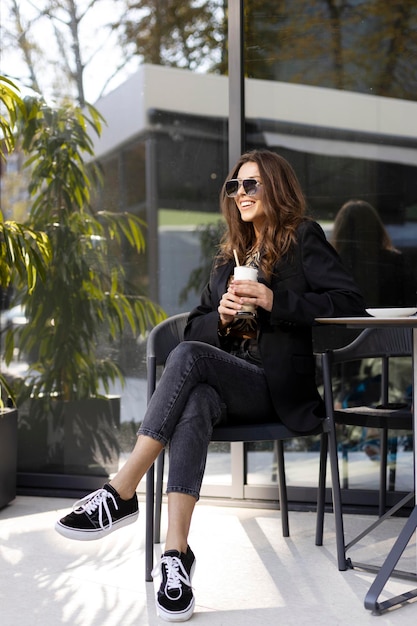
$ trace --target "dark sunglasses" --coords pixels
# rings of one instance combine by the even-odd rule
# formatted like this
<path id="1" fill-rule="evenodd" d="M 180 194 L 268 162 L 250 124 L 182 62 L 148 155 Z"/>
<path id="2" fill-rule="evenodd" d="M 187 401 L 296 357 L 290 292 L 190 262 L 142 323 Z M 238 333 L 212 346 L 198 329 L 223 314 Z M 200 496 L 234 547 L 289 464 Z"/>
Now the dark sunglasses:
<path id="1" fill-rule="evenodd" d="M 225 192 L 228 197 L 236 197 L 236 196 L 241 185 L 243 186 L 244 191 L 246 195 L 252 196 L 256 194 L 261 183 L 252 177 L 247 179 L 233 179 L 226 181 L 225 186 Z"/>

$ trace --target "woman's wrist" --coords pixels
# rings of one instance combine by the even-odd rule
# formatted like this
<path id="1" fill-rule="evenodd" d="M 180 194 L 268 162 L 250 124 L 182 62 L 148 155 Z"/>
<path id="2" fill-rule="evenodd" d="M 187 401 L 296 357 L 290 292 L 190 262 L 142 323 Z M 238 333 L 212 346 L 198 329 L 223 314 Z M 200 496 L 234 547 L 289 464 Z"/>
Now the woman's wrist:
<path id="1" fill-rule="evenodd" d="M 220 337 L 224 337 L 228 336 L 231 330 L 231 324 L 227 322 L 223 322 L 223 321 L 220 316 L 218 324 L 218 334 Z"/>

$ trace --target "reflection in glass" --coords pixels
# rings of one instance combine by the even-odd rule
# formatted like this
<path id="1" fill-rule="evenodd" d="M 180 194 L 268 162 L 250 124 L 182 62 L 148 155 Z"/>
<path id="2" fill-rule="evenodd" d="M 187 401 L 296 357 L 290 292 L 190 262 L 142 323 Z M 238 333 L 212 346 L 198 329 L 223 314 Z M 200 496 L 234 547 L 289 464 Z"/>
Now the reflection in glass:
<path id="1" fill-rule="evenodd" d="M 313 217 L 319 221 L 363 290 L 368 306 L 415 306 L 417 285 L 417 134 L 408 123 L 411 111 L 416 115 L 417 74 L 410 60 L 416 56 L 417 4 L 409 0 L 396 3 L 361 0 L 347 3 L 322 0 L 294 0 L 290 2 L 268 3 L 249 0 L 244 3 L 246 120 L 247 146 L 271 148 L 290 161 L 301 180 Z M 378 489 L 378 434 L 361 431 L 339 431 L 340 454 L 345 460 L 345 486 L 351 488 Z M 289 486 L 317 486 L 318 452 L 316 440 L 303 449 L 304 440 L 286 443 L 286 468 Z M 247 484 L 267 485 L 276 483 L 274 445 L 264 443 L 246 445 Z M 412 490 L 412 443 L 407 435 L 390 432 L 391 478 L 396 460 L 395 490 Z M 373 363 L 364 363 L 344 371 L 346 386 L 350 393 L 370 388 L 380 374 Z M 404 398 L 410 393 L 410 361 L 398 368 L 393 399 Z M 355 218 L 351 217 L 348 229 L 341 234 L 336 216 L 343 205 L 353 199 L 360 199 Z M 339 345 L 354 338 L 352 333 L 335 332 L 334 341 Z M 385 238 L 384 244 L 376 244 L 378 230 Z"/>
<path id="2" fill-rule="evenodd" d="M 341 207 L 335 218 L 331 242 L 339 254 L 345 266 L 350 272 L 363 293 L 367 307 L 399 307 L 406 306 L 409 298 L 411 305 L 415 295 L 407 294 L 407 280 L 403 254 L 393 245 L 390 237 L 374 207 L 368 202 L 361 200 L 350 200 Z"/>

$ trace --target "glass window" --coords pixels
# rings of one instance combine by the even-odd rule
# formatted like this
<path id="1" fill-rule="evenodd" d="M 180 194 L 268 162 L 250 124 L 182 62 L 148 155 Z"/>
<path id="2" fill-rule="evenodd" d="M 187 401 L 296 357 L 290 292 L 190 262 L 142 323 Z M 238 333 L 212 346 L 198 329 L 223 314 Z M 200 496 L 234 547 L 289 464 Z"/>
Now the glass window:
<path id="1" fill-rule="evenodd" d="M 266 147 L 280 153 L 292 163 L 303 185 L 311 214 L 322 226 L 361 288 L 368 307 L 414 306 L 416 301 L 417 272 L 417 128 L 409 123 L 417 116 L 415 63 L 417 23 L 417 5 L 409 0 L 393 3 L 374 0 L 356 0 L 350 3 L 321 0 L 299 0 L 268 2 L 246 0 L 244 4 L 244 45 L 246 140 L 247 147 Z M 379 444 L 376 432 L 340 433 L 341 445 L 348 460 L 349 487 L 376 489 Z M 288 442 L 286 459 L 289 485 L 308 486 L 318 474 L 310 465 L 318 465 L 317 439 Z M 266 444 L 247 444 L 247 483 L 251 485 L 275 483 L 274 445 Z M 390 440 L 397 456 L 397 490 L 412 488 L 410 439 L 393 433 Z M 399 368 L 394 395 L 406 397 L 410 382 L 410 369 Z M 372 364 L 367 364 L 350 383 L 354 386 L 370 384 Z"/>
<path id="2" fill-rule="evenodd" d="M 146 65 L 142 87 L 144 111 L 138 112 L 146 121 L 144 126 L 117 155 L 103 158 L 105 172 L 110 172 L 104 194 L 109 198 L 116 196 L 119 207 L 140 215 L 146 222 L 146 255 L 142 258 L 124 259 L 132 284 L 158 302 L 168 315 L 189 310 L 197 304 L 201 290 L 208 278 L 213 255 L 222 230 L 218 199 L 220 187 L 228 168 L 227 80 L 219 54 L 225 45 L 222 3 L 206 2 L 206 8 L 216 6 L 216 36 L 218 44 L 204 63 L 190 65 L 195 71 Z M 142 399 L 146 394 L 145 341 L 139 346 L 127 336 L 122 343 L 120 354 L 127 374 L 127 384 L 123 392 L 122 417 L 123 461 L 135 439 L 135 431 L 145 412 L 146 404 Z M 205 484 L 211 494 L 210 486 L 231 489 L 231 472 L 230 445 L 212 443 L 209 448 Z M 220 97 L 226 105 L 216 109 L 199 91 L 216 101 Z"/>

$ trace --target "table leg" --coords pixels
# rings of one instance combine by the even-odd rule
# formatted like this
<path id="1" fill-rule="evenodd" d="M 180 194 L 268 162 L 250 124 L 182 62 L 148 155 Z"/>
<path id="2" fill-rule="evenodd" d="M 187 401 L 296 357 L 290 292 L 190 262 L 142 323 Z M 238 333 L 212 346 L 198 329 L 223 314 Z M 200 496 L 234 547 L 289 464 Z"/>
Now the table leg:
<path id="1" fill-rule="evenodd" d="M 413 437 L 414 473 L 415 502 L 417 507 L 417 328 L 413 328 L 412 332 L 413 334 L 413 354 L 412 358 L 413 380 L 413 391 L 412 395 L 413 407 L 413 429 L 414 427 Z"/>
<path id="2" fill-rule="evenodd" d="M 398 596 L 389 599 L 383 602 L 378 602 L 378 598 L 410 540 L 417 528 L 417 493 L 415 490 L 415 506 L 403 529 L 399 535 L 395 543 L 378 573 L 365 598 L 365 608 L 371 610 L 376 614 L 380 614 L 393 606 L 399 605 L 417 597 L 417 589 L 413 589 Z M 414 447 L 413 451 L 414 459 L 415 489 L 417 484 L 417 464 L 416 460 L 417 448 L 417 400 L 416 396 L 417 392 L 417 329 L 413 327 L 413 423 L 414 431 L 413 435 Z"/>
<path id="3" fill-rule="evenodd" d="M 401 595 L 380 603 L 377 600 L 384 587 L 417 527 L 417 506 L 415 506 L 404 527 L 372 584 L 365 598 L 365 608 L 371 610 L 375 613 L 379 614 L 395 605 L 403 603 L 412 598 L 417 597 L 417 589 L 412 590 Z"/>

